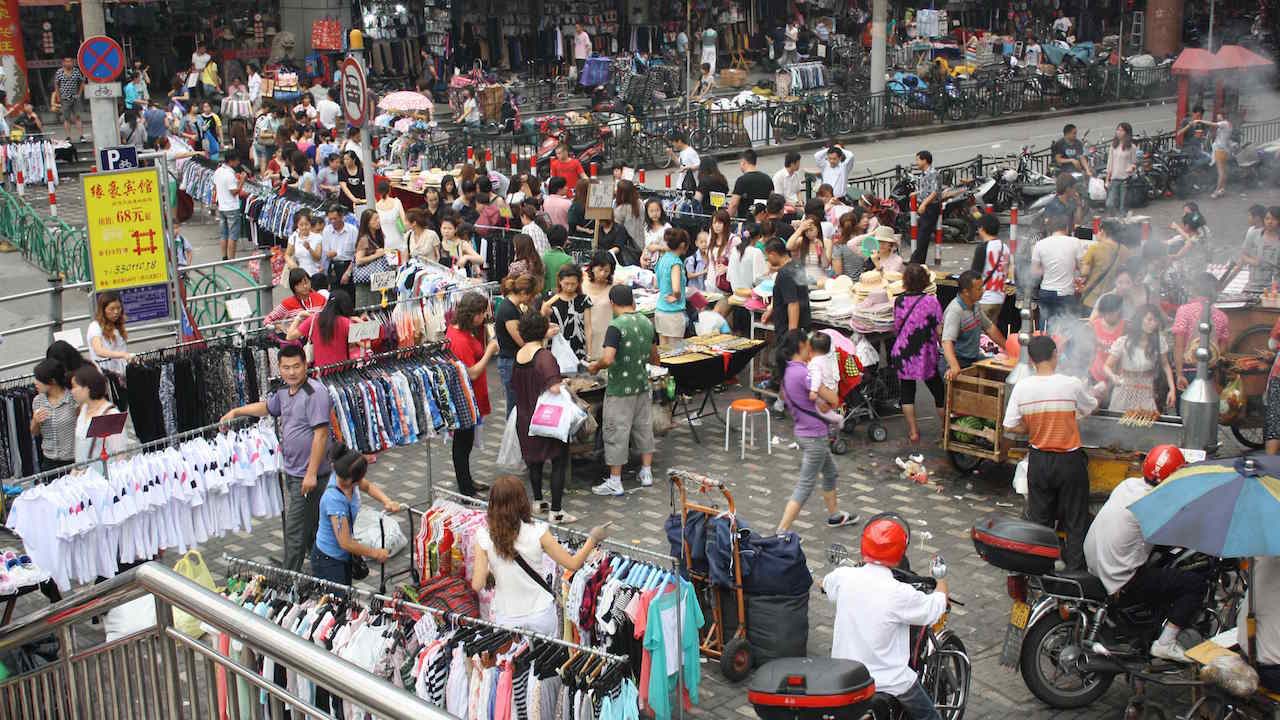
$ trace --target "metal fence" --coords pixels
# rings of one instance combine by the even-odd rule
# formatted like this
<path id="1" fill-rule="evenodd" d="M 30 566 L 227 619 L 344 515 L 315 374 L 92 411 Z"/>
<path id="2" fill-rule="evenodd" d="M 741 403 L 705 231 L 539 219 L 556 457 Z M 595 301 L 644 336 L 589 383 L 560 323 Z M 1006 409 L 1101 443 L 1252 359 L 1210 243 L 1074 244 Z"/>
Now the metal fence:
<path id="1" fill-rule="evenodd" d="M 234 720 L 281 718 L 290 707 L 295 716 L 330 717 L 329 713 L 247 666 L 210 645 L 181 633 L 174 625 L 174 611 L 181 610 L 258 656 L 266 656 L 343 701 L 344 706 L 363 708 L 377 717 L 404 720 L 457 720 L 453 716 L 244 609 L 158 563 L 149 563 L 81 592 L 0 632 L 0 652 L 18 650 L 30 642 L 56 646 L 56 658 L 35 670 L 0 682 L 0 717 L 30 720 L 72 720 L 105 718 L 162 719 L 225 717 Z M 156 625 L 110 642 L 93 642 L 94 633 L 84 632 L 90 620 L 148 594 L 154 597 Z M 241 702 L 250 712 L 243 716 Z"/>
<path id="2" fill-rule="evenodd" d="M 85 229 L 71 226 L 57 218 L 46 217 L 38 212 L 22 198 L 0 187 L 0 238 L 7 239 L 14 244 L 26 259 L 50 276 L 58 276 L 69 283 L 90 280 L 88 245 Z"/>
<path id="3" fill-rule="evenodd" d="M 746 108 L 718 109 L 703 106 L 684 111 L 662 112 L 624 118 L 618 114 L 606 125 L 605 156 L 612 162 L 653 169 L 669 167 L 665 138 L 674 131 L 683 132 L 698 152 L 764 147 L 800 140 L 847 139 L 866 132 L 921 127 L 1069 107 L 1087 107 L 1121 99 L 1161 98 L 1173 94 L 1176 84 L 1167 66 L 1143 69 L 1091 65 L 1066 68 L 1055 74 L 981 73 L 973 78 L 921 89 L 898 80 L 890 81 L 884 93 L 870 94 L 848 87 L 828 87 L 793 100 L 769 100 Z M 449 167 L 467 160 L 469 147 L 476 160 L 491 155 L 494 166 L 506 172 L 513 152 L 521 170 L 535 166 L 540 140 L 536 122 L 528 122 L 521 133 L 489 135 L 473 130 L 459 130 L 445 138 L 428 143 L 423 152 L 430 166 Z M 564 128 L 570 145 L 581 148 L 597 140 L 601 125 L 581 125 Z"/>

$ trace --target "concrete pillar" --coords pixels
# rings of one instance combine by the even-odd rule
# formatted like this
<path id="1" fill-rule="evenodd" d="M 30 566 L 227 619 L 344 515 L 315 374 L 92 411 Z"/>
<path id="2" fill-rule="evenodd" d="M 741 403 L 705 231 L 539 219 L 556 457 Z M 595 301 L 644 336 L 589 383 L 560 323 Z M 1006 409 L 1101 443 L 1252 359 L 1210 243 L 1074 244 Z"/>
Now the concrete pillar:
<path id="1" fill-rule="evenodd" d="M 90 98 L 89 102 L 92 135 L 95 147 L 94 160 L 97 163 L 98 151 L 105 148 L 121 145 L 117 120 L 117 107 L 115 98 Z M 82 0 L 82 25 L 85 38 L 106 34 L 103 0 Z M 86 81 L 86 89 L 92 88 L 94 83 Z M 124 82 L 123 75 L 118 82 Z"/>
<path id="2" fill-rule="evenodd" d="M 1146 51 L 1158 57 L 1177 53 L 1182 47 L 1183 0 L 1148 0 L 1145 17 L 1146 27 Z"/>
<path id="3" fill-rule="evenodd" d="M 871 46 L 869 89 L 873 97 L 878 97 L 872 108 L 872 125 L 878 127 L 882 121 L 885 107 L 885 98 L 884 98 L 886 65 L 887 43 L 886 31 L 888 10 L 888 0 L 872 0 L 872 48 Z"/>

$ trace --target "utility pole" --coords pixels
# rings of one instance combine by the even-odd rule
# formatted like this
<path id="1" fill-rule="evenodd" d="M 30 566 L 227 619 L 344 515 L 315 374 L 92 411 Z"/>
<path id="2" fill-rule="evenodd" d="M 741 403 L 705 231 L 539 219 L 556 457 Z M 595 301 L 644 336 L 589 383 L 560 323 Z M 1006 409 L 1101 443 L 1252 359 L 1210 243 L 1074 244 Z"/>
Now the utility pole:
<path id="1" fill-rule="evenodd" d="M 888 10 L 888 0 L 872 0 L 872 26 L 871 31 L 872 39 L 869 86 L 872 96 L 880 98 L 879 102 L 873 106 L 872 111 L 874 122 L 878 127 L 885 110 L 885 101 L 884 97 L 887 45 L 886 29 Z"/>
<path id="2" fill-rule="evenodd" d="M 371 209 L 375 207 L 375 179 L 373 149 L 370 129 L 372 125 L 371 104 L 368 99 L 367 80 L 362 82 L 360 90 L 364 121 L 361 125 L 360 136 L 361 152 L 363 156 L 362 165 L 365 189 L 365 206 Z M 362 77 L 368 79 L 367 68 L 364 58 L 364 50 L 363 32 L 353 29 L 349 35 L 350 56 L 359 65 Z"/>
<path id="3" fill-rule="evenodd" d="M 117 107 L 115 98 L 102 98 L 92 97 L 88 91 L 95 85 L 86 78 L 85 85 L 86 97 L 88 97 L 93 140 L 95 151 L 94 155 L 95 161 L 99 157 L 98 151 L 121 144 L 117 122 Z M 104 0 L 81 0 L 81 6 L 83 37 L 87 38 L 100 35 L 106 35 Z"/>

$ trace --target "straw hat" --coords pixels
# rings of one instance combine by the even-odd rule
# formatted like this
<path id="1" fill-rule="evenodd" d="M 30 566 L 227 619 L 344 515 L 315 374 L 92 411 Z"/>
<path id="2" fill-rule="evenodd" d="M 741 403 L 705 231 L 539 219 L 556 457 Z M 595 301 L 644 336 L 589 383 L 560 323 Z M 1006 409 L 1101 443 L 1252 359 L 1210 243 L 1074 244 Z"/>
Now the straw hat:
<path id="1" fill-rule="evenodd" d="M 885 225 L 879 225 L 870 235 L 878 242 L 885 242 L 894 244 L 898 244 L 902 241 L 900 235 L 896 233 L 889 227 Z"/>
<path id="2" fill-rule="evenodd" d="M 883 289 L 879 289 L 869 294 L 856 308 L 859 314 L 866 315 L 870 315 L 892 310 L 893 304 L 887 291 Z"/>
<path id="3" fill-rule="evenodd" d="M 825 285 L 825 289 L 829 291 L 834 298 L 843 295 L 848 295 L 852 293 L 854 285 L 854 280 L 850 277 L 843 274 L 829 280 Z"/>
<path id="4" fill-rule="evenodd" d="M 851 287 L 856 295 L 866 295 L 878 290 L 884 289 L 885 281 L 883 275 L 880 271 L 872 270 L 861 273 L 859 280 Z"/>

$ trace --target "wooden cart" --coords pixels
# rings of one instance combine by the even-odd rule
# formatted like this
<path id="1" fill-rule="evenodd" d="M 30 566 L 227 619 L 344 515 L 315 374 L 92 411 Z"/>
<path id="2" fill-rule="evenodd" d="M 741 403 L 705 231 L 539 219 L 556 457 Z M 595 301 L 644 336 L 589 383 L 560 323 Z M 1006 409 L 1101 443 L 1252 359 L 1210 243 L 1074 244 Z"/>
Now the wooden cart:
<path id="1" fill-rule="evenodd" d="M 1218 307 L 1227 315 L 1230 345 L 1225 349 L 1219 383 L 1224 386 L 1239 377 L 1248 401 L 1245 409 L 1229 426 L 1237 441 L 1249 448 L 1260 449 L 1264 446 L 1263 429 L 1265 418 L 1264 400 L 1270 367 L 1254 371 L 1237 372 L 1233 368 L 1235 361 L 1244 356 L 1257 356 L 1261 353 L 1266 354 L 1270 332 L 1280 315 L 1280 308 L 1267 307 L 1251 302 L 1221 303 Z"/>
<path id="2" fill-rule="evenodd" d="M 983 462 L 1016 463 L 1026 456 L 1028 449 L 1024 439 L 1007 435 L 1002 423 L 1009 392 L 1006 382 L 1011 367 L 992 360 L 983 360 L 964 370 L 947 385 L 943 446 L 953 466 L 962 472 L 971 472 Z M 1095 497 L 1107 496 L 1122 480 L 1141 472 L 1141 461 L 1147 450 L 1154 445 L 1165 443 L 1177 444 L 1180 440 L 1181 422 L 1179 418 L 1163 416 L 1149 428 L 1124 428 L 1124 432 L 1116 432 L 1119 415 L 1102 411 L 1080 421 L 1082 443 L 1088 457 L 1090 492 Z M 958 424 L 959 417 L 973 416 L 992 423 L 994 427 L 978 430 Z M 955 433 L 967 435 L 968 441 L 956 440 Z"/>

